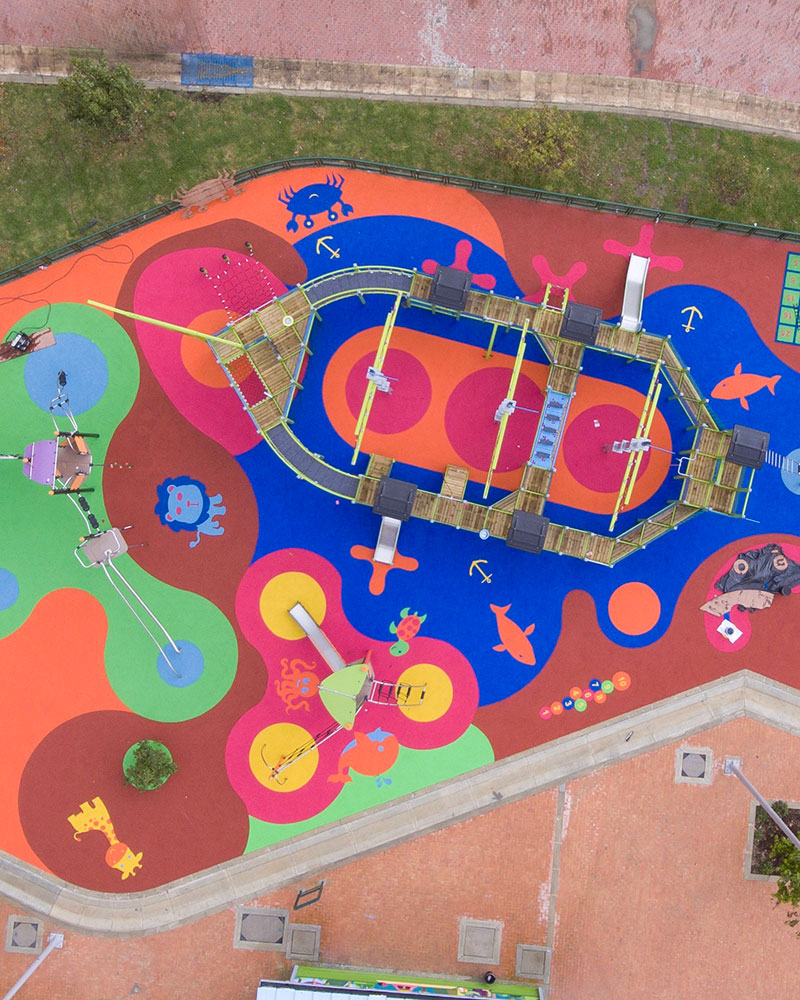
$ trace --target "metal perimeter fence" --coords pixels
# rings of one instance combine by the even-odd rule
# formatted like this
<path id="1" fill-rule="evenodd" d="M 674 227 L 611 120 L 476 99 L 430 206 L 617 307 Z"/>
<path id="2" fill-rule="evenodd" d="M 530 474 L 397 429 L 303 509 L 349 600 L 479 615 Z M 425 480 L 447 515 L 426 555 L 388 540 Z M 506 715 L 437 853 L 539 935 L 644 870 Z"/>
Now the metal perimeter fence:
<path id="1" fill-rule="evenodd" d="M 328 157 L 299 157 L 274 161 L 235 172 L 235 184 L 240 184 L 268 174 L 299 167 L 344 168 L 459 187 L 478 192 L 497 194 L 645 219 L 655 222 L 670 222 L 686 226 L 781 241 L 800 243 L 800 233 L 750 224 L 732 222 L 607 201 L 586 196 L 571 195 L 503 183 L 470 178 L 420 169 L 348 158 Z M 144 224 L 173 213 L 182 207 L 176 200 L 171 200 L 92 234 L 0 272 L 0 284 L 6 283 L 132 230 Z"/>

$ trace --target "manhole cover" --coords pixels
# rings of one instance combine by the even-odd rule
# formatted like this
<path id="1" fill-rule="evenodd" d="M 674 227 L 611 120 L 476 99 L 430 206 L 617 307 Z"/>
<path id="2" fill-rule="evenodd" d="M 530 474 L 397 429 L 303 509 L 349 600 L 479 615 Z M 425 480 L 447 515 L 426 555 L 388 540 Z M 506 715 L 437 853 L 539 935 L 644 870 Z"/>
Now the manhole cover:
<path id="1" fill-rule="evenodd" d="M 37 934 L 38 930 L 37 925 L 29 923 L 15 923 L 14 925 L 12 938 L 14 947 L 25 948 L 31 948 L 35 947 L 37 940 Z"/>
<path id="2" fill-rule="evenodd" d="M 258 942 L 268 944 L 279 944 L 283 942 L 285 929 L 285 922 L 282 918 L 275 915 L 250 913 L 242 916 L 241 921 L 240 935 L 242 940 L 252 942 Z"/>
<path id="3" fill-rule="evenodd" d="M 697 778 L 704 777 L 706 770 L 707 762 L 705 756 L 697 753 L 687 753 L 683 755 L 682 770 L 682 775 L 686 777 Z"/>

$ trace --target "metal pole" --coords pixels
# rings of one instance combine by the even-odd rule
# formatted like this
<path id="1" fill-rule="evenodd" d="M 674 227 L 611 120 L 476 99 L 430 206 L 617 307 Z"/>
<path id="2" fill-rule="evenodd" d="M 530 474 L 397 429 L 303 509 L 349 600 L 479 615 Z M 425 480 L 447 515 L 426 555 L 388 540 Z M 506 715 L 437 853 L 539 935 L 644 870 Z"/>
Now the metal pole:
<path id="1" fill-rule="evenodd" d="M 738 766 L 739 760 L 728 756 L 725 760 L 723 771 L 726 774 L 733 774 L 739 779 L 791 842 L 800 850 L 800 841 L 787 825 L 766 800 L 743 774 Z"/>
<path id="2" fill-rule="evenodd" d="M 4 995 L 3 1000 L 10 1000 L 21 988 L 54 949 L 63 947 L 64 938 L 63 934 L 57 933 L 49 935 L 48 943 L 44 950 L 18 980 L 14 986 Z"/>
<path id="3" fill-rule="evenodd" d="M 245 349 L 241 343 L 226 339 L 220 336 L 206 334 L 189 328 L 141 315 L 91 300 L 87 300 L 88 304 L 94 307 L 167 329 L 208 341 L 226 344 L 243 350 Z"/>

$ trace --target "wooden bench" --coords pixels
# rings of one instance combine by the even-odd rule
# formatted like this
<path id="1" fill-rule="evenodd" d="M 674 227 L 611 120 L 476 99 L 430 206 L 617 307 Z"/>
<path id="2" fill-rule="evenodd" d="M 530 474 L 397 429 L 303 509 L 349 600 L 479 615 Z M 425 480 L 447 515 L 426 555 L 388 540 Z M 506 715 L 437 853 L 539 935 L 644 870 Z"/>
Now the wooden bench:
<path id="1" fill-rule="evenodd" d="M 198 212 L 205 212 L 210 204 L 216 200 L 227 201 L 234 195 L 241 195 L 246 190 L 244 186 L 235 186 L 234 174 L 229 171 L 220 171 L 216 178 L 203 181 L 188 189 L 179 188 L 174 197 L 185 210 L 181 214 L 183 218 L 191 218 L 194 209 Z"/>

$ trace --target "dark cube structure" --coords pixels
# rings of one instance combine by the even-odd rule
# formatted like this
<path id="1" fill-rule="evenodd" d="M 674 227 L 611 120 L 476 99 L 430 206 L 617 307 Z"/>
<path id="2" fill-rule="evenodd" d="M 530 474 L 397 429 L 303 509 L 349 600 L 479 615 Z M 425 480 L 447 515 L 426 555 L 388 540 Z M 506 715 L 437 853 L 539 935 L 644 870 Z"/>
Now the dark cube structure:
<path id="1" fill-rule="evenodd" d="M 429 300 L 433 305 L 459 312 L 464 310 L 471 284 L 473 275 L 469 272 L 449 266 L 437 265 L 432 284 Z"/>
<path id="2" fill-rule="evenodd" d="M 416 496 L 417 488 L 415 484 L 385 476 L 380 481 L 373 507 L 373 512 L 379 516 L 392 518 L 402 521 L 409 521 Z"/>
<path id="3" fill-rule="evenodd" d="M 560 335 L 564 338 L 590 345 L 595 345 L 602 313 L 600 308 L 569 301 L 564 312 Z"/>
<path id="4" fill-rule="evenodd" d="M 520 510 L 515 510 L 512 516 L 510 528 L 506 541 L 507 546 L 535 554 L 540 554 L 543 550 L 550 519 L 544 516 Z"/>
<path id="5" fill-rule="evenodd" d="M 733 429 L 731 440 L 726 456 L 726 460 L 739 465 L 759 470 L 764 464 L 769 444 L 770 437 L 769 433 L 736 424 Z"/>

